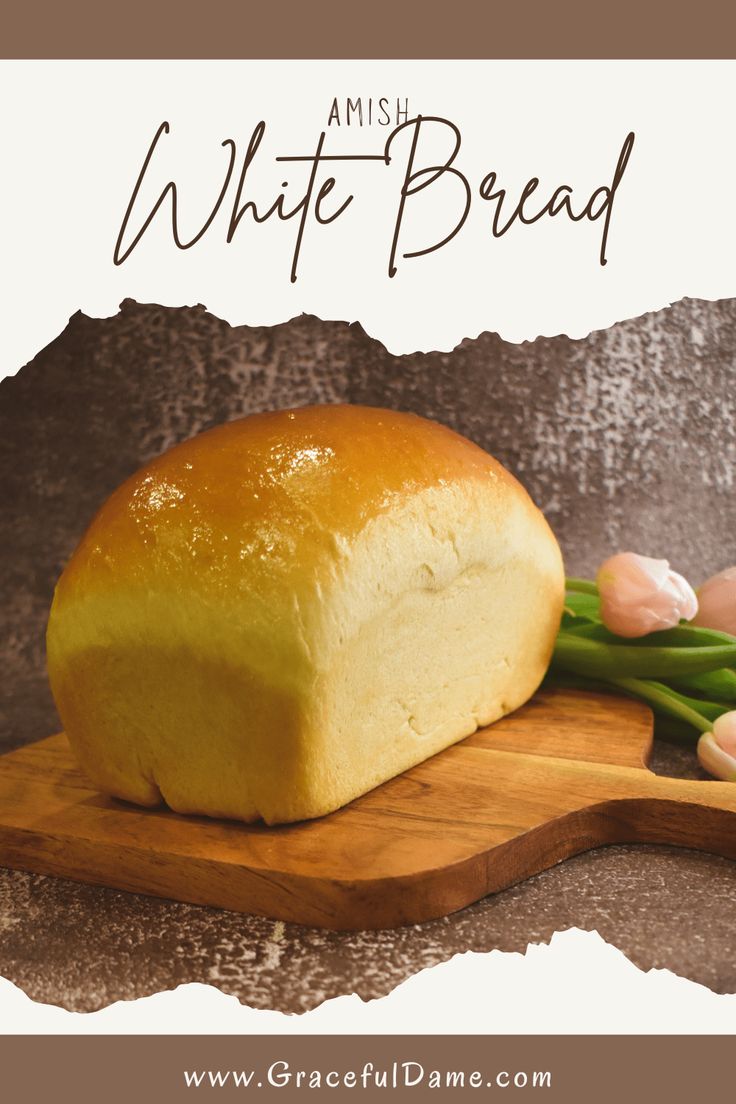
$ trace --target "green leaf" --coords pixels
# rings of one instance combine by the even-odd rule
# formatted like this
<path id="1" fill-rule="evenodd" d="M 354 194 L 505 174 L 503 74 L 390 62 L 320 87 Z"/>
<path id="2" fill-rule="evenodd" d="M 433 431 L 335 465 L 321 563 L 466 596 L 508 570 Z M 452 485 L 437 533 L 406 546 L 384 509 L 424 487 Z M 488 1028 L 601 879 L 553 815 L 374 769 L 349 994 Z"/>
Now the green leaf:
<path id="1" fill-rule="evenodd" d="M 636 640 L 637 644 L 644 646 L 669 647 L 707 647 L 723 645 L 730 645 L 736 647 L 736 637 L 726 633 L 700 627 L 685 623 L 670 629 L 651 633 Z"/>
<path id="2" fill-rule="evenodd" d="M 578 619 L 590 622 L 600 622 L 600 601 L 596 596 L 572 592 L 566 595 L 565 604 L 565 608 L 573 615 L 573 619 Z"/>

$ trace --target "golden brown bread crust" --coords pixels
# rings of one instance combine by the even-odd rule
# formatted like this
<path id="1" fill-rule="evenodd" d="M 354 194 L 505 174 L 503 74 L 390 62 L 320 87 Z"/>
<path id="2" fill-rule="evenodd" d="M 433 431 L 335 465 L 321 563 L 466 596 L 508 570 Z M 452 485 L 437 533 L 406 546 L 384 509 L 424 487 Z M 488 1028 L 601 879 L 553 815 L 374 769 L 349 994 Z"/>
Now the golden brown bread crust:
<path id="1" fill-rule="evenodd" d="M 439 423 L 408 413 L 338 403 L 256 414 L 208 430 L 154 458 L 119 487 L 100 508 L 58 584 L 62 595 L 82 580 L 86 589 L 92 583 L 87 570 L 94 562 L 101 568 L 97 583 L 103 586 L 107 573 L 135 575 L 154 559 L 140 554 L 155 550 L 156 559 L 165 559 L 166 551 L 156 546 L 162 516 L 169 510 L 185 546 L 171 545 L 169 555 L 189 554 L 199 571 L 240 563 L 245 554 L 251 568 L 264 564 L 264 583 L 272 579 L 272 565 L 264 553 L 272 554 L 276 537 L 288 547 L 299 533 L 301 541 L 321 543 L 325 530 L 349 541 L 375 516 L 430 487 L 470 479 L 498 481 L 500 491 L 512 488 L 527 499 L 526 491 L 500 463 L 472 442 Z M 292 567 L 302 569 L 307 548 L 302 545 Z"/>
<path id="2" fill-rule="evenodd" d="M 519 705 L 532 693 L 545 673 L 561 612 L 564 589 L 560 552 L 546 522 L 519 483 L 493 458 L 465 438 L 417 415 L 337 404 L 258 414 L 212 429 L 156 458 L 124 483 L 99 510 L 57 585 L 48 632 L 49 673 L 62 720 L 83 766 L 103 790 L 148 805 L 164 798 L 175 809 L 275 822 L 322 814 Z M 465 627 L 467 655 L 457 643 Z"/>

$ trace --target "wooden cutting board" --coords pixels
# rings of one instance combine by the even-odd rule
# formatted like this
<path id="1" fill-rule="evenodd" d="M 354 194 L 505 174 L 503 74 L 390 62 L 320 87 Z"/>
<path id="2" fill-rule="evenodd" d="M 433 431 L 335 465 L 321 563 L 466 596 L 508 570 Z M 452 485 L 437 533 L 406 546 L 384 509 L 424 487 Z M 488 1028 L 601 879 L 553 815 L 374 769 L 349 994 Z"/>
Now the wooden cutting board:
<path id="1" fill-rule="evenodd" d="M 648 708 L 625 699 L 572 691 L 540 692 L 527 706 L 362 797 L 343 809 L 320 820 L 273 828 L 181 816 L 165 810 L 145 810 L 99 795 L 79 772 L 62 734 L 0 757 L 0 864 L 112 887 L 335 929 L 364 929 L 390 927 L 440 917 L 582 851 L 604 844 L 641 841 L 688 846 L 736 858 L 736 784 L 686 781 L 656 776 L 646 769 L 652 741 L 652 719 Z"/>

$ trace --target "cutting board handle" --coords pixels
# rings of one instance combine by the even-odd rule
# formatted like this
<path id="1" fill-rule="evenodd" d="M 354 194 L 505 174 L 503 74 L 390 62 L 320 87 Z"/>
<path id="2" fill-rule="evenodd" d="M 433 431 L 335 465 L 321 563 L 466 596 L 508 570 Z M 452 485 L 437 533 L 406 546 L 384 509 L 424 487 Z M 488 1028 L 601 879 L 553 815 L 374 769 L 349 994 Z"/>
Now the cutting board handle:
<path id="1" fill-rule="evenodd" d="M 596 807 L 607 822 L 607 842 L 640 842 L 688 847 L 736 859 L 736 784 L 728 782 L 693 781 L 655 775 L 650 772 L 631 771 L 629 791 Z"/>

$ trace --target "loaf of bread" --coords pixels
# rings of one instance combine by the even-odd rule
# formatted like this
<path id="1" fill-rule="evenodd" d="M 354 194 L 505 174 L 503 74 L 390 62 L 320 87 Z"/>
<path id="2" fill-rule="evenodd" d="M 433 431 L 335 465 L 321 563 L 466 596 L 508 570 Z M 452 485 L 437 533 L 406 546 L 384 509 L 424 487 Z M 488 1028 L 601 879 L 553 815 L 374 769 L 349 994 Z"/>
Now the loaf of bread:
<path id="1" fill-rule="evenodd" d="M 520 706 L 534 693 L 548 666 L 565 596 L 560 550 L 546 521 L 519 483 L 485 451 L 438 423 L 404 413 L 346 405 L 327 405 L 254 415 L 202 433 L 148 464 L 113 493 L 93 520 L 57 585 L 46 636 L 51 687 L 68 737 L 84 770 L 101 791 L 147 807 L 163 802 L 178 812 L 279 823 L 324 815 Z"/>

